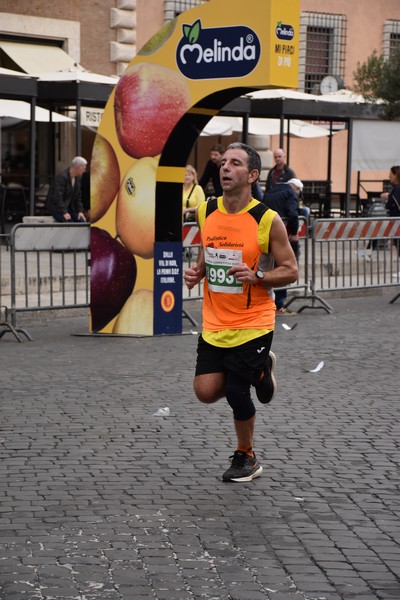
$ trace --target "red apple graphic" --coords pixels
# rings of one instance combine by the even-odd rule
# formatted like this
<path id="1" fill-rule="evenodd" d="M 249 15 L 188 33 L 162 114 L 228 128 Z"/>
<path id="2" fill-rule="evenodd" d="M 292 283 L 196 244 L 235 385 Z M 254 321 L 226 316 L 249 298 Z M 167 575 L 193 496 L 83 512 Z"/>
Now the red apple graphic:
<path id="1" fill-rule="evenodd" d="M 104 328 L 120 311 L 127 299 L 131 294 L 135 284 L 137 271 L 135 258 L 119 241 L 115 239 L 105 230 L 91 226 L 91 304 L 92 330 L 96 332 Z"/>
<path id="2" fill-rule="evenodd" d="M 114 109 L 116 128 L 119 143 L 126 153 L 135 158 L 153 157 L 161 153 L 166 142 L 175 125 L 190 107 L 190 96 L 189 89 L 185 80 L 179 73 L 171 69 L 153 63 L 136 63 L 129 67 L 120 79 L 115 89 Z"/>

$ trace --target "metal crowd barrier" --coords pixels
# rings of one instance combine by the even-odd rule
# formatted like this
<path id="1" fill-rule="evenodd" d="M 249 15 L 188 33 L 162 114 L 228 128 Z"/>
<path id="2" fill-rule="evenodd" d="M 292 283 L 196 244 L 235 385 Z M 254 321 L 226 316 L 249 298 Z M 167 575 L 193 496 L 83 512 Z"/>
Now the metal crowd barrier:
<path id="1" fill-rule="evenodd" d="M 182 234 L 183 256 L 183 269 L 190 266 L 197 260 L 201 245 L 200 240 L 200 232 L 197 225 L 194 221 L 193 223 L 183 223 Z M 190 291 L 188 289 L 183 281 L 183 307 L 188 300 L 199 300 L 203 298 L 203 283 L 202 281 Z M 182 312 L 183 318 L 187 318 L 195 327 L 199 325 L 187 309 L 183 308 Z"/>
<path id="2" fill-rule="evenodd" d="M 287 304 L 288 306 L 300 298 L 310 300 L 312 305 L 306 304 L 299 308 L 298 312 L 308 308 L 320 308 L 332 313 L 332 307 L 321 298 L 320 293 L 328 291 L 334 291 L 389 287 L 400 285 L 400 261 L 398 249 L 400 242 L 400 218 L 390 217 L 381 218 L 360 218 L 318 219 L 313 222 L 311 234 L 311 275 L 310 286 L 305 295 L 292 298 Z M 393 302 L 397 299 L 398 295 L 390 301 Z"/>
<path id="3" fill-rule="evenodd" d="M 7 304 L 6 306 L 7 299 L 6 292 L 9 285 L 9 278 L 6 276 L 9 271 L 9 261 L 10 257 L 9 248 L 9 238 L 8 234 L 0 234 L 0 339 L 7 333 L 12 333 L 19 342 L 23 341 L 21 337 L 12 324 L 7 321 Z"/>
<path id="4" fill-rule="evenodd" d="M 9 238 L 10 272 L 9 289 L 2 290 L 2 302 L 8 301 L 5 310 L 7 327 L 15 334 L 23 333 L 30 341 L 31 335 L 23 328 L 17 326 L 17 314 L 23 312 L 88 307 L 90 290 L 89 267 L 90 225 L 86 223 L 54 223 L 26 224 L 16 224 L 12 229 Z M 0 332 L 0 336 L 6 331 Z"/>
<path id="5" fill-rule="evenodd" d="M 90 224 L 71 223 L 29 224 L 15 224 L 10 234 L 0 236 L 0 338 L 9 331 L 21 342 L 21 333 L 28 339 L 33 339 L 26 330 L 17 326 L 17 314 L 27 311 L 88 307 L 90 302 L 89 256 L 90 240 Z M 294 294 L 286 304 L 286 308 L 294 302 L 302 299 L 307 301 L 296 312 L 309 308 L 321 308 L 331 313 L 333 309 L 319 294 L 330 291 L 400 286 L 400 261 L 397 244 L 400 244 L 400 218 L 381 218 L 331 219 L 318 219 L 314 221 L 309 238 L 305 219 L 301 217 L 300 238 L 299 281 L 285 289 Z M 200 247 L 200 236 L 197 224 L 183 224 L 183 264 L 191 265 L 197 258 Z M 183 301 L 203 299 L 203 284 L 201 281 L 192 291 L 183 286 Z M 183 317 L 198 325 L 185 308 Z M 390 303 L 394 303 L 400 296 L 398 292 Z"/>

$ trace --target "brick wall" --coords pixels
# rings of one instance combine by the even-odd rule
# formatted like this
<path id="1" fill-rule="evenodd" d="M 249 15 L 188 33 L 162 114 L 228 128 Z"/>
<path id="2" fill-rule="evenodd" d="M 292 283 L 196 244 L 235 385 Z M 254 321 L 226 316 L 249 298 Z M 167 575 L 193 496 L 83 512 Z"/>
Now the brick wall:
<path id="1" fill-rule="evenodd" d="M 118 4 L 115 0 L 91 0 L 87 1 L 77 0 L 54 0 L 50 2 L 46 0 L 12 0 L 0 0 L 0 12 L 55 19 L 69 20 L 81 23 L 81 33 L 80 37 L 81 47 L 81 64 L 88 70 L 106 75 L 116 74 L 117 70 L 116 64 L 112 63 L 110 59 L 110 43 L 116 40 L 116 30 L 110 28 L 110 9 Z M 24 35 L 29 35 L 29 32 L 24 30 Z M 1 30 L 1 17 L 0 19 L 0 32 Z"/>

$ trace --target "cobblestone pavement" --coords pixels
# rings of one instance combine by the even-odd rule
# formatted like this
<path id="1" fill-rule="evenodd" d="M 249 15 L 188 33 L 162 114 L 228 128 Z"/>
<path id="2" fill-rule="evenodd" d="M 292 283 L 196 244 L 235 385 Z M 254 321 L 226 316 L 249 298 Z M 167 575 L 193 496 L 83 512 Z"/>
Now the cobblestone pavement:
<path id="1" fill-rule="evenodd" d="M 155 338 L 87 336 L 87 316 L 53 317 L 24 323 L 35 341 L 18 343 L 10 333 L 0 339 L 1 390 L 0 439 L 0 600 L 266 600 L 400 600 L 400 511 L 399 478 L 400 413 L 399 338 L 400 300 L 390 305 L 391 292 L 371 296 L 332 299 L 333 314 L 311 309 L 294 316 L 279 316 L 273 347 L 277 355 L 278 394 L 270 406 L 258 405 L 255 449 L 264 468 L 263 476 L 248 484 L 225 484 L 220 479 L 235 445 L 230 408 L 222 401 L 210 407 L 202 405 L 193 397 L 192 382 L 197 335 L 170 336 Z M 154 416 L 163 407 L 169 407 L 171 416 Z M 199 305 L 193 302 L 192 315 L 199 315 Z M 309 372 L 323 360 L 325 365 L 317 372 Z"/>

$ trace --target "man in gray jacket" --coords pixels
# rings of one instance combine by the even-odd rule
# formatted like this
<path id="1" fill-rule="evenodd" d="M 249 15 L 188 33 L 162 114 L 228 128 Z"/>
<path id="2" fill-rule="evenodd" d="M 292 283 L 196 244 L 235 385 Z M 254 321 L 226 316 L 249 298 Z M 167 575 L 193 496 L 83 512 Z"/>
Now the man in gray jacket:
<path id="1" fill-rule="evenodd" d="M 50 187 L 46 202 L 46 208 L 49 214 L 53 216 L 57 222 L 82 222 L 86 221 L 81 194 L 81 177 L 87 166 L 87 162 L 85 158 L 78 156 L 73 159 L 69 168 L 66 169 L 57 175 Z"/>

